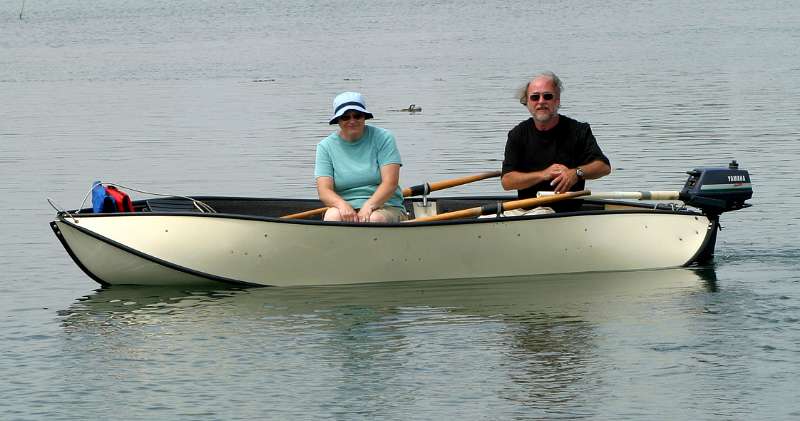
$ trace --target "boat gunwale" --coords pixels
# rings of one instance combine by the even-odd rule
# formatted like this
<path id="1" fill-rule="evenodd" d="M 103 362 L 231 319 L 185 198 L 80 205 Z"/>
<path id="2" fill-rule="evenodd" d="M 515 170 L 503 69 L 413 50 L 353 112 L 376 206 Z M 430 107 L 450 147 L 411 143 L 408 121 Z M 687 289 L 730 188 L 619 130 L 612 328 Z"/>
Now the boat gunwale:
<path id="1" fill-rule="evenodd" d="M 412 220 L 404 223 L 368 223 L 333 221 L 325 221 L 314 219 L 285 219 L 280 217 L 264 216 L 221 212 L 211 213 L 175 211 L 152 211 L 128 213 L 124 212 L 108 213 L 77 213 L 77 210 L 57 212 L 56 217 L 61 220 L 69 219 L 108 217 L 143 216 L 177 216 L 222 218 L 320 226 L 401 228 L 427 226 L 450 225 L 462 225 L 492 223 L 500 223 L 510 221 L 532 220 L 593 215 L 628 214 L 654 213 L 710 217 L 700 211 L 685 207 L 677 207 L 673 209 L 658 208 L 650 204 L 611 200 L 584 199 L 584 202 L 594 204 L 605 204 L 632 207 L 637 209 L 605 209 L 576 211 L 533 215 L 505 216 L 497 218 L 465 218 L 446 220 L 416 222 Z M 218 199 L 236 201 L 279 201 L 288 199 L 272 198 L 258 198 L 211 196 L 201 197 L 192 197 L 198 201 Z M 506 197 L 499 198 L 494 196 L 438 197 L 430 200 L 508 200 Z M 314 202 L 316 199 L 291 199 L 293 200 Z"/>

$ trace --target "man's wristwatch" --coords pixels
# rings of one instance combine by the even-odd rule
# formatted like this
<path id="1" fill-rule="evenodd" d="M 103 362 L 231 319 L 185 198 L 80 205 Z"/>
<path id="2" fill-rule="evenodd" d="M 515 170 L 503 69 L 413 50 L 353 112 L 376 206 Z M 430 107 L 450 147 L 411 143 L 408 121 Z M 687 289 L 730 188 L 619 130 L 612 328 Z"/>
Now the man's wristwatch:
<path id="1" fill-rule="evenodd" d="M 584 180 L 585 178 L 585 173 L 581 167 L 577 167 L 576 169 L 576 173 L 577 177 L 581 180 Z"/>

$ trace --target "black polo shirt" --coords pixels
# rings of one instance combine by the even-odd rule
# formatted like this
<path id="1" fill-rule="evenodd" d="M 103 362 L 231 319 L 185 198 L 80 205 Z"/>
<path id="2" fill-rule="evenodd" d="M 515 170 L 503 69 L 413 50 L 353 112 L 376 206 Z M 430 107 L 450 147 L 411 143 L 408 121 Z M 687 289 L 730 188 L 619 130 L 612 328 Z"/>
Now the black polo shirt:
<path id="1" fill-rule="evenodd" d="M 513 171 L 529 172 L 542 170 L 555 163 L 559 163 L 571 168 L 587 164 L 596 160 L 601 160 L 610 166 L 610 162 L 599 147 L 588 123 L 579 122 L 563 115 L 559 115 L 559 123 L 553 128 L 546 131 L 539 131 L 535 126 L 533 118 L 525 120 L 509 131 L 502 169 L 503 174 Z M 535 197 L 538 191 L 553 191 L 548 180 L 525 189 L 519 190 L 518 195 L 519 199 Z M 584 180 L 580 180 L 572 187 L 571 191 L 583 190 L 585 186 Z"/>

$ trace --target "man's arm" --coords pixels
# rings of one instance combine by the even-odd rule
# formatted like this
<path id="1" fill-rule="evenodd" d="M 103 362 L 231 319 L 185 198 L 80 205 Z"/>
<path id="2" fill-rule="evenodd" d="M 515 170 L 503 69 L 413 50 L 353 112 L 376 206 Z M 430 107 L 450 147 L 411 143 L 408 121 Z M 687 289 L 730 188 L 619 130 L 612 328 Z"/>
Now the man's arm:
<path id="1" fill-rule="evenodd" d="M 584 179 L 598 179 L 607 175 L 611 174 L 611 167 L 602 160 L 596 160 L 586 164 L 580 166 L 584 174 Z"/>
<path id="2" fill-rule="evenodd" d="M 569 191 L 571 187 L 579 181 L 579 177 L 577 173 L 577 168 L 571 169 L 567 168 L 551 180 L 551 185 L 554 186 L 555 193 L 560 193 Z M 610 174 L 611 170 L 610 166 L 601 160 L 596 160 L 586 164 L 579 166 L 583 173 L 583 179 L 597 179 L 609 174 Z"/>
<path id="3" fill-rule="evenodd" d="M 501 179 L 501 184 L 505 190 L 521 190 L 532 186 L 544 181 L 548 181 L 553 180 L 561 174 L 568 171 L 568 167 L 561 164 L 553 164 L 544 170 L 529 172 L 511 171 L 504 174 Z"/>

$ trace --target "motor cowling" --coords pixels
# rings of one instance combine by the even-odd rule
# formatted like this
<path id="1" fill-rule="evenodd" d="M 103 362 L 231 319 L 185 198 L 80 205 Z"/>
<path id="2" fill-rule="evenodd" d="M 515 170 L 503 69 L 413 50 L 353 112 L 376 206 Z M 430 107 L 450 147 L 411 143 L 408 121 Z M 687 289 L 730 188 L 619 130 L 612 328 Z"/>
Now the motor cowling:
<path id="1" fill-rule="evenodd" d="M 728 168 L 698 168 L 686 172 L 689 176 L 679 196 L 682 201 L 688 205 L 696 207 L 708 214 L 717 215 L 727 211 L 735 210 L 750 206 L 744 202 L 753 196 L 751 181 L 748 171 L 739 169 L 738 163 L 734 160 L 729 164 Z"/>

